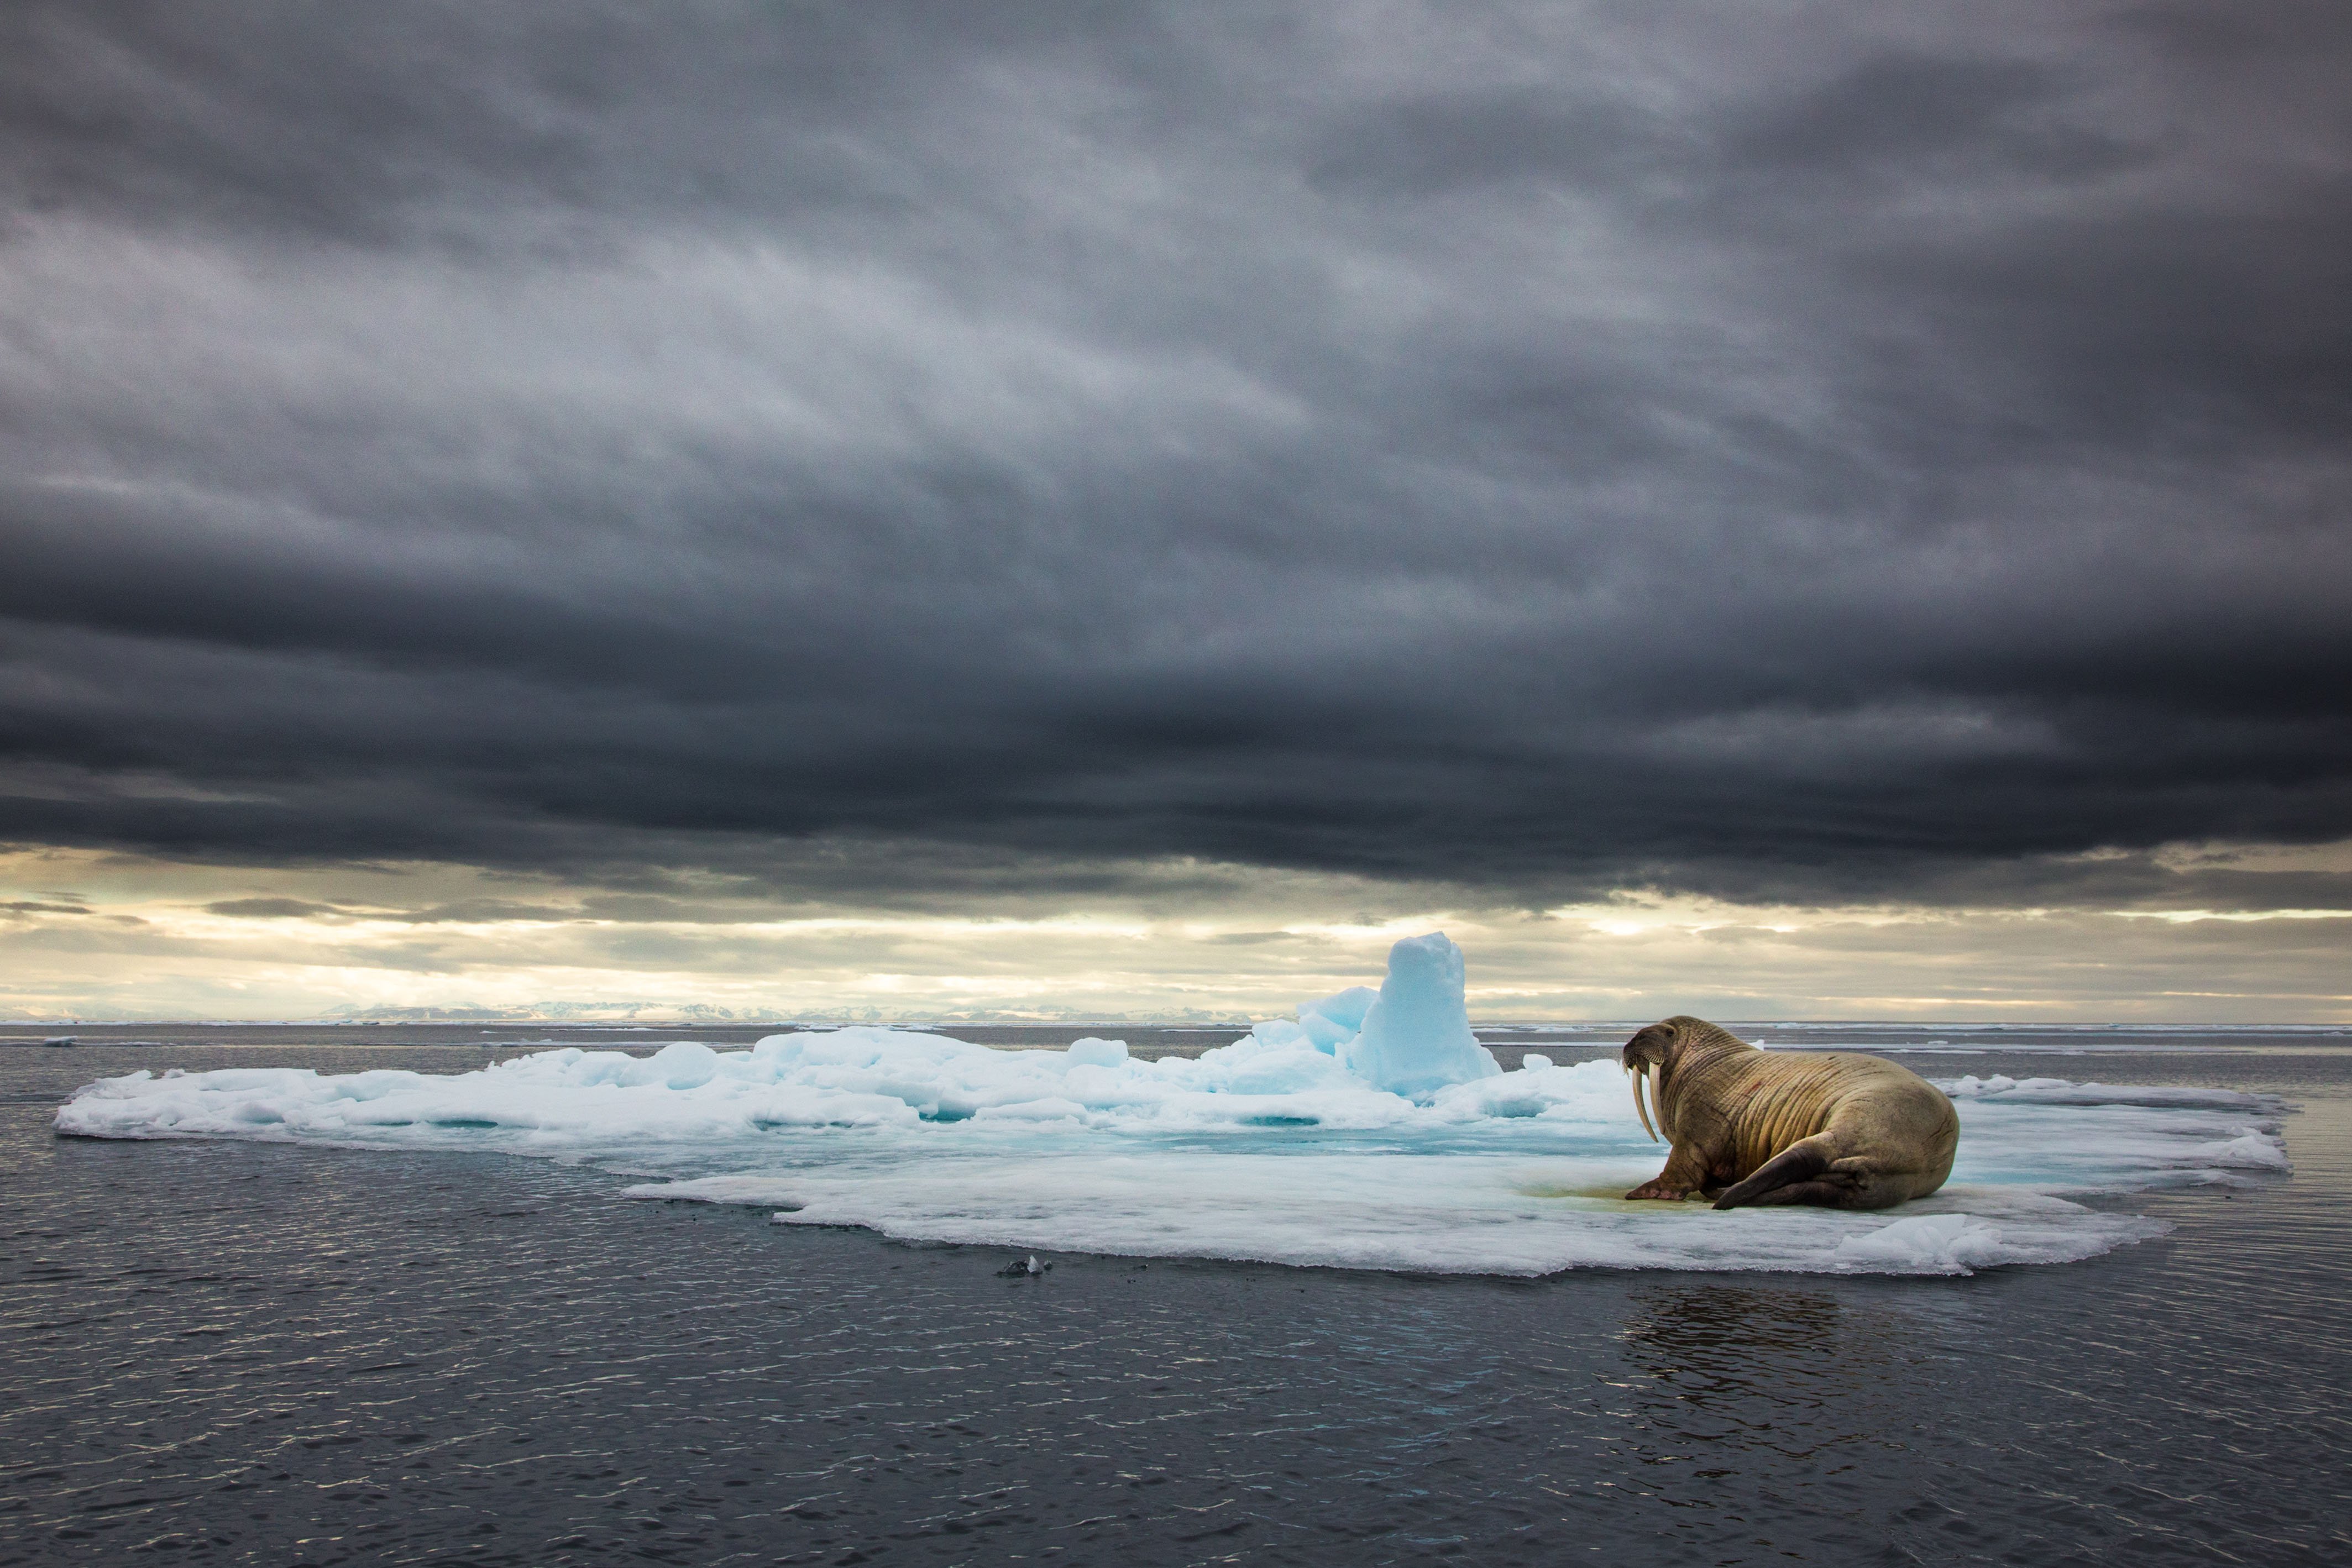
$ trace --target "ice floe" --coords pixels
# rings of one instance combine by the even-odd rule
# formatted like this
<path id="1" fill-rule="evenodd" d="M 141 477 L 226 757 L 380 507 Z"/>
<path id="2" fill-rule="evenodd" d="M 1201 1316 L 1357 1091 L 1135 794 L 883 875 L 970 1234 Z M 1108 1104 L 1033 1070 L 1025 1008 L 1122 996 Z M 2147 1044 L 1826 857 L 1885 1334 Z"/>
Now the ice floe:
<path id="1" fill-rule="evenodd" d="M 1538 1054 L 1507 1073 L 1467 1030 L 1460 950 L 1435 935 L 1402 943 L 1382 988 L 1352 988 L 1193 1059 L 1137 1060 L 1119 1040 L 1085 1039 L 1062 1051 L 1002 1051 L 931 1033 L 866 1027 L 772 1036 L 743 1051 L 677 1041 L 647 1057 L 571 1048 L 533 1052 L 459 1075 L 381 1071 L 332 1076 L 286 1069 L 131 1074 L 89 1085 L 57 1113 L 58 1132 L 101 1138 L 217 1137 L 338 1145 L 489 1151 L 558 1157 L 648 1177 L 630 1197 L 766 1205 L 783 1224 L 862 1226 L 896 1238 L 1144 1256 L 1194 1256 L 1381 1269 L 1536 1275 L 1574 1267 L 1923 1273 L 2080 1260 L 2161 1232 L 2160 1222 L 2094 1203 L 2157 1187 L 2256 1182 L 2288 1170 L 2277 1100 L 2228 1092 L 1969 1077 L 1944 1083 L 1963 1121 L 1953 1181 L 1932 1197 L 1882 1215 L 1622 1202 L 1614 1196 L 1656 1172 L 1664 1152 L 1643 1134 L 1612 1062 L 1555 1065 Z"/>

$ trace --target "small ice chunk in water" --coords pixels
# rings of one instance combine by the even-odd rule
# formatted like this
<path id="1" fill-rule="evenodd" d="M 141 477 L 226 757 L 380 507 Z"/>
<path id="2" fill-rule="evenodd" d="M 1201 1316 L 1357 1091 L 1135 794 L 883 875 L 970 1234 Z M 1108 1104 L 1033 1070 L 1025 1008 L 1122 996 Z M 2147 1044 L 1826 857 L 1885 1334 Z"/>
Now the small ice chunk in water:
<path id="1" fill-rule="evenodd" d="M 1551 1068 L 1554 1064 L 1552 1058 L 1541 1053 L 1528 1052 L 1523 1055 L 1521 1064 L 1522 1070 L 1536 1070 Z"/>
<path id="2" fill-rule="evenodd" d="M 1065 1051 L 1070 1065 L 1089 1065 L 1114 1068 L 1123 1065 L 1129 1058 L 1126 1041 L 1088 1037 L 1075 1040 Z"/>
<path id="3" fill-rule="evenodd" d="M 1442 932 L 1397 941 L 1391 952 L 1387 975 L 1345 1060 L 1351 1072 L 1381 1089 L 1408 1097 L 1423 1098 L 1444 1087 L 1500 1074 L 1500 1064 L 1473 1035 L 1466 1018 L 1464 958 L 1460 948 Z"/>

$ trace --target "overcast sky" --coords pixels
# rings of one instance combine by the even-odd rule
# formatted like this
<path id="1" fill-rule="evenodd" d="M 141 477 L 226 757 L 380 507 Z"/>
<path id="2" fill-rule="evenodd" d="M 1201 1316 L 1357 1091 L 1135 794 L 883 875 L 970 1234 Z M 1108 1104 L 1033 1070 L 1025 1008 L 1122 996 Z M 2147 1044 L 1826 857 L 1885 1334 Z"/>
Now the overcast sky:
<path id="1" fill-rule="evenodd" d="M 0 14 L 0 1010 L 242 1013 L 627 997 L 764 1009 L 1244 1010 L 1359 968 L 1420 920 L 1486 936 L 1488 1014 L 1671 1012 L 2352 1017 L 2352 12 L 2333 4 L 1622 5 L 310 4 L 20 0 Z"/>

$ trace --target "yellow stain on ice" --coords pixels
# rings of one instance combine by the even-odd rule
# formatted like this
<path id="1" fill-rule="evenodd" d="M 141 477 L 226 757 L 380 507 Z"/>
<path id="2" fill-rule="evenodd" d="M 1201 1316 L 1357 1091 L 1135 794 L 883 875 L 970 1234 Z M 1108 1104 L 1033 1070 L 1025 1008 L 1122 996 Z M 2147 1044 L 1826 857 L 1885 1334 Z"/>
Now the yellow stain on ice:
<path id="1" fill-rule="evenodd" d="M 1573 1201 L 1581 1206 L 1597 1204 L 1628 1211 L 1645 1211 L 1662 1207 L 1657 1200 L 1627 1201 L 1622 1194 L 1643 1178 L 1633 1177 L 1621 1184 L 1574 1186 L 1540 1183 L 1515 1184 L 1512 1189 L 1519 1195 L 1534 1198 Z"/>

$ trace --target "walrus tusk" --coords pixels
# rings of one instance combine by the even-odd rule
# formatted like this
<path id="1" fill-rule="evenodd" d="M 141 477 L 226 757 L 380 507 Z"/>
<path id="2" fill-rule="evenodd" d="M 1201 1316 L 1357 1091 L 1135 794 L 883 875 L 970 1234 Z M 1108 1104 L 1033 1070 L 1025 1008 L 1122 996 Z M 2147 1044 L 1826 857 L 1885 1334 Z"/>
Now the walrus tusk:
<path id="1" fill-rule="evenodd" d="M 1654 1141 L 1659 1141 L 1657 1133 L 1652 1124 L 1648 1110 L 1643 1101 L 1643 1087 L 1648 1077 L 1648 1067 L 1646 1062 L 1642 1068 L 1632 1072 L 1631 1084 L 1637 1113 L 1646 1132 Z"/>

